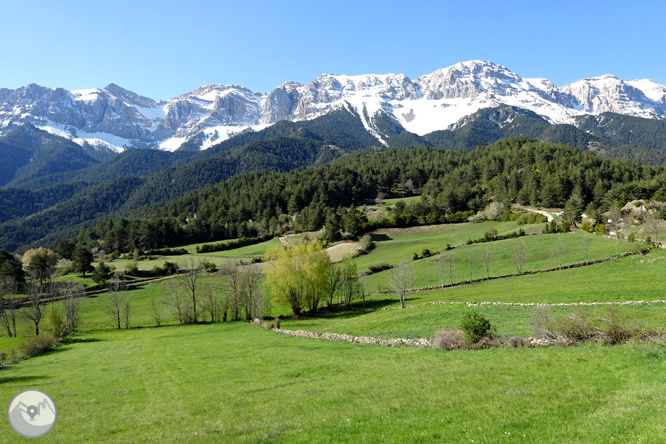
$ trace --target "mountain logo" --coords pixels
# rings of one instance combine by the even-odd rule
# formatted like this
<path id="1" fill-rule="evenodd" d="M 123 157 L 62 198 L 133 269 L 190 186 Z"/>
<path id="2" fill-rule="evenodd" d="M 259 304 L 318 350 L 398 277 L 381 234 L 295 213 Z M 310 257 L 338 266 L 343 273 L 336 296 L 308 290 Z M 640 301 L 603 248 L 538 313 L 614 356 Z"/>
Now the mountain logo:
<path id="1" fill-rule="evenodd" d="M 15 432 L 24 437 L 29 438 L 37 438 L 45 435 L 52 429 L 56 421 L 57 415 L 57 408 L 52 398 L 43 391 L 35 389 L 27 389 L 14 396 L 9 405 L 8 410 L 8 420 Z"/>

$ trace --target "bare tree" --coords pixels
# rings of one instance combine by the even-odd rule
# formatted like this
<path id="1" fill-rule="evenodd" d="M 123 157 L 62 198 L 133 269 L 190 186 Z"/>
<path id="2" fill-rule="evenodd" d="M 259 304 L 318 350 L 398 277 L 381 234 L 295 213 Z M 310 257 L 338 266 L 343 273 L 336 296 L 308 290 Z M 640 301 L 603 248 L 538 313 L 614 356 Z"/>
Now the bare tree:
<path id="1" fill-rule="evenodd" d="M 129 311 L 130 307 L 129 303 L 129 299 L 126 293 L 126 284 L 118 278 L 110 283 L 108 288 L 109 300 L 106 308 L 106 312 L 110 319 L 117 328 L 121 330 L 124 320 L 126 325 L 128 329 L 130 316 Z"/>
<path id="2" fill-rule="evenodd" d="M 615 239 L 619 242 L 620 236 L 620 231 L 622 228 L 622 213 L 620 209 L 616 203 L 609 211 L 609 220 L 608 218 L 609 229 L 614 232 Z"/>
<path id="3" fill-rule="evenodd" d="M 7 331 L 9 337 L 16 337 L 17 333 L 16 328 L 16 311 L 17 311 L 15 295 L 18 291 L 18 282 L 14 276 L 4 276 L 0 282 L 0 289 L 3 293 L 0 293 L 0 321 Z"/>
<path id="4" fill-rule="evenodd" d="M 486 277 L 489 278 L 489 267 L 491 259 L 491 257 L 490 250 L 488 246 L 486 246 L 483 253 L 483 257 L 486 270 Z"/>
<path id="5" fill-rule="evenodd" d="M 361 274 L 363 275 L 359 275 L 358 279 L 359 289 L 363 304 L 363 309 L 365 309 L 365 297 L 368 290 L 368 275 L 366 274 Z"/>
<path id="6" fill-rule="evenodd" d="M 450 280 L 451 285 L 453 285 L 453 275 L 454 259 L 452 254 L 448 254 L 446 255 L 446 259 L 448 266 L 448 272 Z"/>
<path id="7" fill-rule="evenodd" d="M 583 249 L 585 254 L 585 258 L 586 264 L 589 264 L 589 256 L 590 242 L 590 238 L 586 236 L 586 237 L 583 238 Z"/>
<path id="8" fill-rule="evenodd" d="M 386 194 L 381 191 L 379 191 L 375 199 L 375 203 L 378 205 L 380 205 L 382 204 L 384 199 L 386 196 Z"/>
<path id="9" fill-rule="evenodd" d="M 229 294 L 227 300 L 228 311 L 231 315 L 231 320 L 240 320 L 241 302 L 241 279 L 238 261 L 231 261 L 225 265 L 222 271 L 227 277 L 228 291 Z"/>
<path id="10" fill-rule="evenodd" d="M 122 315 L 123 323 L 125 328 L 128 329 L 130 328 L 131 316 L 131 311 L 130 298 L 126 296 L 122 309 Z"/>
<path id="11" fill-rule="evenodd" d="M 472 276 L 473 268 L 473 257 L 472 250 L 470 249 L 468 249 L 468 253 L 467 258 L 469 268 L 470 276 L 470 281 L 472 280 L 473 274 Z"/>
<path id="12" fill-rule="evenodd" d="M 446 259 L 445 255 L 441 252 L 435 257 L 435 264 L 440 276 L 440 280 L 442 288 L 444 286 L 444 282 L 446 266 Z"/>
<path id="13" fill-rule="evenodd" d="M 25 289 L 28 302 L 26 307 L 23 309 L 23 316 L 34 324 L 35 335 L 39 335 L 39 329 L 41 320 L 44 314 L 43 306 L 44 296 L 44 288 L 35 279 L 25 284 Z"/>
<path id="14" fill-rule="evenodd" d="M 63 302 L 62 302 L 65 314 L 67 332 L 71 332 L 76 331 L 80 322 L 80 314 L 81 298 L 85 291 L 85 287 L 79 283 L 69 282 L 62 286 L 61 291 L 63 298 Z"/>
<path id="15" fill-rule="evenodd" d="M 657 245 L 660 242 L 659 237 L 661 226 L 661 221 L 659 218 L 657 213 L 652 210 L 647 215 L 644 220 L 649 232 L 653 235 L 653 240 Z"/>
<path id="16" fill-rule="evenodd" d="M 339 264 L 331 264 L 329 269 L 328 292 L 326 300 L 327 305 L 330 309 L 333 306 L 334 298 L 339 289 L 341 281 L 341 268 Z"/>
<path id="17" fill-rule="evenodd" d="M 168 309 L 178 320 L 181 325 L 189 322 L 190 311 L 187 306 L 187 302 L 179 286 L 174 282 L 168 282 L 163 285 L 163 292 L 164 296 L 163 303 Z"/>
<path id="18" fill-rule="evenodd" d="M 211 318 L 211 323 L 219 322 L 220 318 L 220 303 L 216 292 L 208 285 L 203 291 L 203 305 L 204 309 L 203 318 L 203 322 L 206 322 L 206 317 L 205 313 L 208 312 Z"/>
<path id="19" fill-rule="evenodd" d="M 514 263 L 516 267 L 519 274 L 522 274 L 524 269 L 524 265 L 526 258 L 526 247 L 524 242 L 519 242 L 521 243 L 517 244 L 514 250 L 514 256 L 513 254 Z"/>
<path id="20" fill-rule="evenodd" d="M 202 264 L 191 257 L 187 264 L 187 269 L 178 276 L 178 279 L 188 291 L 191 303 L 192 311 L 192 323 L 198 322 L 197 300 L 200 284 L 200 279 L 202 272 Z"/>
<path id="21" fill-rule="evenodd" d="M 402 260 L 399 264 L 393 267 L 389 272 L 388 285 L 394 292 L 398 293 L 399 299 L 401 304 L 401 308 L 405 308 L 405 298 L 406 290 L 413 285 L 414 277 L 414 273 L 412 265 L 408 261 Z"/>
<path id="22" fill-rule="evenodd" d="M 566 251 L 565 247 L 562 241 L 561 237 L 558 236 L 557 240 L 555 242 L 553 250 L 558 259 L 560 269 L 562 267 L 562 263 L 563 257 Z"/>
<path id="23" fill-rule="evenodd" d="M 262 275 L 261 270 L 257 265 L 242 266 L 240 271 L 241 275 L 240 284 L 241 282 L 241 291 L 242 299 L 246 314 L 246 319 L 250 320 L 257 316 L 261 317 L 263 315 L 262 311 L 263 293 L 261 290 Z"/>
<path id="24" fill-rule="evenodd" d="M 160 327 L 162 324 L 162 314 L 161 307 L 155 295 L 153 295 L 151 299 L 151 307 L 153 311 L 153 316 L 155 321 L 156 327 Z"/>

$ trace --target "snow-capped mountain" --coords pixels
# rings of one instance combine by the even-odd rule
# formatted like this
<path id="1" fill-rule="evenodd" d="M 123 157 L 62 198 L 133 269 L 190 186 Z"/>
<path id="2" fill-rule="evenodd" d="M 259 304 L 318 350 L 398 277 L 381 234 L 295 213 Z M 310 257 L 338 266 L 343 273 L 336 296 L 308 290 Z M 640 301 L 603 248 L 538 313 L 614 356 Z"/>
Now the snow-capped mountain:
<path id="1" fill-rule="evenodd" d="M 455 127 L 460 120 L 482 109 L 505 104 L 533 111 L 552 123 L 574 123 L 577 116 L 611 112 L 653 119 L 666 119 L 666 87 L 649 80 L 625 81 L 610 75 L 585 79 L 558 88 L 546 79 L 524 79 L 502 66 L 482 61 L 470 61 L 432 72 L 412 80 L 402 74 L 366 75 L 353 76 L 325 74 L 305 85 L 290 81 L 267 93 L 257 93 L 241 86 L 216 84 L 203 86 L 194 91 L 166 101 L 156 101 L 111 84 L 104 88 L 69 91 L 59 88 L 47 88 L 33 84 L 14 90 L 0 89 L 0 135 L 26 123 L 84 144 L 120 151 L 126 146 L 175 150 L 186 142 L 204 149 L 241 132 L 261 129 L 281 120 L 309 120 L 340 108 L 348 109 L 358 115 L 369 132 L 384 144 L 383 133 L 375 123 L 378 116 L 387 117 L 407 130 L 419 135 Z"/>

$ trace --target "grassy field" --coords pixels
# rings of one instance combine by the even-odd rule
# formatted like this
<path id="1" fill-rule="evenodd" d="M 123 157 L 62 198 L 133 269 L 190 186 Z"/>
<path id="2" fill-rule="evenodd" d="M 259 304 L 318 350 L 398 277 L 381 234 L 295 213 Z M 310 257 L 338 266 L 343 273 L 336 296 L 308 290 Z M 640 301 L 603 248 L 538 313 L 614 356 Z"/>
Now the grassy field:
<path id="1" fill-rule="evenodd" d="M 591 346 L 563 349 L 498 349 L 473 352 L 443 352 L 435 349 L 389 348 L 287 337 L 243 323 L 119 331 L 90 331 L 53 352 L 0 371 L 0 400 L 6 404 L 17 391 L 30 387 L 45 390 L 55 399 L 59 412 L 55 428 L 41 442 L 156 443 L 260 442 L 291 443 L 330 442 L 454 442 L 497 443 L 501 442 L 560 443 L 659 442 L 666 431 L 666 408 L 661 400 L 666 396 L 666 350 L 648 346 L 605 347 Z M 0 432 L 4 442 L 24 442 L 12 432 L 6 420 L 0 419 Z"/>
<path id="2" fill-rule="evenodd" d="M 25 388 L 40 388 L 54 397 L 59 410 L 58 423 L 43 442 L 142 442 L 256 442 L 273 443 L 347 442 L 497 442 L 562 443 L 661 442 L 665 429 L 666 408 L 661 401 L 666 394 L 666 347 L 655 345 L 552 347 L 446 352 L 431 348 L 387 347 L 289 337 L 244 322 L 179 326 L 161 303 L 165 281 L 150 283 L 128 292 L 132 302 L 132 328 L 115 330 L 106 312 L 109 296 L 104 294 L 84 300 L 80 331 L 52 352 L 0 369 L 0 402 L 7 404 L 13 395 Z M 440 328 L 457 328 L 464 313 L 474 309 L 490 319 L 499 334 L 532 335 L 533 306 L 414 305 L 437 301 L 481 302 L 486 301 L 567 303 L 666 299 L 666 250 L 654 250 L 648 254 L 572 269 L 409 293 L 406 310 L 400 310 L 395 294 L 369 295 L 365 305 L 375 311 L 362 311 L 362 302 L 354 302 L 354 310 L 282 320 L 282 328 L 393 338 L 432 338 Z M 590 260 L 637 248 L 640 244 L 617 244 L 611 239 L 580 232 L 558 235 L 538 235 L 483 244 L 463 245 L 467 239 L 482 237 L 485 230 L 494 226 L 500 234 L 520 228 L 513 222 L 487 222 L 479 224 L 455 224 L 399 230 L 382 230 L 375 234 L 375 250 L 356 259 L 360 270 L 380 261 L 394 264 L 425 248 L 436 251 L 453 244 L 454 280 L 469 279 L 468 250 L 473 254 L 473 278 L 485 276 L 484 249 L 491 251 L 491 275 L 515 272 L 512 256 L 517 242 L 526 243 L 528 270 L 551 267 L 559 260 L 551 253 L 557 241 L 565 248 L 563 263 L 584 261 L 583 238 L 590 239 Z M 622 306 L 623 312 L 641 326 L 666 328 L 666 303 Z M 177 262 L 192 256 L 219 261 L 261 255 L 281 242 L 277 239 L 260 244 L 222 252 L 165 258 Z M 440 283 L 433 258 L 413 261 L 417 286 Z M 18 338 L 0 337 L 0 351 L 8 352 L 30 336 L 30 325 L 21 318 Z M 602 315 L 606 307 L 551 307 L 553 315 L 579 311 L 593 317 Z M 203 287 L 222 293 L 228 282 L 219 272 L 204 276 Z M 4 418 L 0 418 L 1 442 L 20 442 Z M 386 283 L 386 271 L 369 276 L 371 291 Z M 165 327 L 155 328 L 152 300 L 158 301 Z M 289 306 L 274 304 L 270 316 L 290 314 Z M 142 269 L 152 269 L 151 261 L 140 261 Z M 524 229 L 539 233 L 541 226 L 528 226 Z"/>
<path id="3" fill-rule="evenodd" d="M 460 246 L 444 253 L 453 256 L 453 282 L 487 277 L 484 257 L 486 250 L 490 253 L 489 268 L 489 276 L 516 273 L 514 254 L 517 244 L 524 244 L 526 253 L 524 270 L 537 270 L 560 266 L 560 256 L 554 252 L 557 243 L 563 245 L 562 265 L 585 262 L 584 238 L 589 240 L 589 249 L 588 256 L 590 261 L 641 248 L 646 245 L 637 243 L 624 243 L 616 244 L 614 240 L 580 231 L 571 233 L 550 235 L 532 235 L 514 239 Z M 414 253 L 421 254 L 423 247 L 435 252 L 445 247 L 442 243 L 451 238 L 460 239 L 472 229 L 478 232 L 481 227 L 469 224 L 462 234 L 456 230 L 454 236 L 446 232 L 452 227 L 444 225 L 437 231 L 404 235 L 394 234 L 391 239 L 376 242 L 376 249 L 367 255 L 356 258 L 360 271 L 371 265 L 385 262 L 393 265 L 404 259 L 411 261 Z M 411 262 L 415 273 L 414 286 L 419 287 L 442 284 L 440 273 L 435 256 Z M 372 291 L 378 291 L 387 280 L 389 271 L 369 275 L 368 281 Z M 450 282 L 447 264 L 445 272 L 444 284 Z M 472 257 L 471 275 L 469 261 L 470 252 Z"/>

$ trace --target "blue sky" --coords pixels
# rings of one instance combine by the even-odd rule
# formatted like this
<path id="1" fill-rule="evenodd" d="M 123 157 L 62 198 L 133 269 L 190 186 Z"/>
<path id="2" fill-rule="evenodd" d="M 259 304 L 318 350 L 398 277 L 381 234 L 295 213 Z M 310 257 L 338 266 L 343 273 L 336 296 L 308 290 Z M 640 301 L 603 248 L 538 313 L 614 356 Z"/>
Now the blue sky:
<path id="1" fill-rule="evenodd" d="M 413 78 L 462 61 L 481 59 L 504 65 L 523 77 L 547 77 L 558 87 L 581 78 L 611 73 L 623 79 L 648 78 L 666 85 L 666 40 L 663 21 L 666 16 L 666 1 L 571 1 L 363 1 L 221 1 L 189 0 L 185 2 L 145 1 L 30 1 L 4 1 L 0 18 L 1 60 L 0 87 L 14 88 L 30 83 L 70 89 L 102 87 L 112 82 L 154 99 L 167 99 L 210 83 L 239 84 L 263 93 L 290 79 L 305 83 L 324 73 L 362 74 L 399 72 Z"/>

